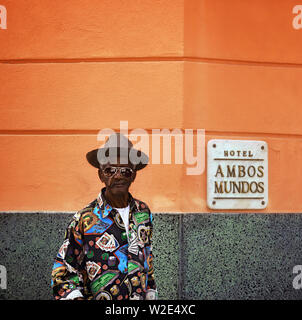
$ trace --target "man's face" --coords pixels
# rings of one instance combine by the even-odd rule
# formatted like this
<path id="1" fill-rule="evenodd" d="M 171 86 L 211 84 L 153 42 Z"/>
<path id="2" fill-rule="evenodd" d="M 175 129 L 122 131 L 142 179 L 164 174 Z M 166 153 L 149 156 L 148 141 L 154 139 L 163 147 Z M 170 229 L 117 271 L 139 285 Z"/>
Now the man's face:
<path id="1" fill-rule="evenodd" d="M 134 167 L 130 164 L 120 164 L 120 159 L 118 158 L 116 164 L 107 164 L 102 166 L 98 172 L 100 180 L 106 185 L 106 189 L 112 193 L 117 195 L 120 194 L 127 194 L 131 183 L 135 180 L 136 174 Z"/>

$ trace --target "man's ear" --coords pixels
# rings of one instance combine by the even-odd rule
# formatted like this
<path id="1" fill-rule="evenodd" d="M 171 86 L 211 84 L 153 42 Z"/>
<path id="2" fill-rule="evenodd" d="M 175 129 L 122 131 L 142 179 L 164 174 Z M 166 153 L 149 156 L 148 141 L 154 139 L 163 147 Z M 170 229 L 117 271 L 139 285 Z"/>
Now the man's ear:
<path id="1" fill-rule="evenodd" d="M 102 169 L 98 169 L 98 174 L 99 178 L 103 183 L 104 181 L 102 171 Z"/>

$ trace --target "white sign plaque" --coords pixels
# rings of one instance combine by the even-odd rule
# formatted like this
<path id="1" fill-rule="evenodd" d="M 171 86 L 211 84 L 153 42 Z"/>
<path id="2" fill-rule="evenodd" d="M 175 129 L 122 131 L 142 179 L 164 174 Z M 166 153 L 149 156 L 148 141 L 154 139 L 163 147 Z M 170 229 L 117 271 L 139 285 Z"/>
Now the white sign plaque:
<path id="1" fill-rule="evenodd" d="M 265 209 L 268 203 L 268 150 L 267 143 L 263 141 L 239 140 L 225 140 L 215 139 L 209 141 L 207 147 L 207 204 L 210 209 Z"/>

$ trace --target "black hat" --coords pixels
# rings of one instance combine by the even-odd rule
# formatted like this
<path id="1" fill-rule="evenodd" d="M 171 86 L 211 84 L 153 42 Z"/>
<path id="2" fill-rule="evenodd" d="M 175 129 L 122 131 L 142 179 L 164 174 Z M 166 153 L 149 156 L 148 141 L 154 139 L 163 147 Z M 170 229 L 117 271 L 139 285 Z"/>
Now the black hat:
<path id="1" fill-rule="evenodd" d="M 91 165 L 99 169 L 101 164 L 112 163 L 113 159 L 116 161 L 116 156 L 123 157 L 127 156 L 127 160 L 135 166 L 135 170 L 140 170 L 144 168 L 148 163 L 149 158 L 145 153 L 139 150 L 134 149 L 132 142 L 128 139 L 122 134 L 118 133 L 114 133 L 108 138 L 106 142 L 102 148 L 92 150 L 86 154 L 86 158 Z"/>

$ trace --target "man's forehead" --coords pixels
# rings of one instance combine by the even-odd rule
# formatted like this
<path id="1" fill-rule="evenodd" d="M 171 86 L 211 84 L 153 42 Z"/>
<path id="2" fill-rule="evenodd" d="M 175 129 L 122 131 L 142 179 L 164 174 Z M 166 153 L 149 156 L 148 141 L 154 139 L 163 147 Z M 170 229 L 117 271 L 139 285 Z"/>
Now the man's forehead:
<path id="1" fill-rule="evenodd" d="M 122 167 L 128 167 L 134 169 L 135 166 L 128 160 L 130 159 L 128 159 L 117 157 L 114 161 L 112 160 L 102 166 L 104 168 L 111 166 Z"/>
<path id="2" fill-rule="evenodd" d="M 113 166 L 111 167 L 128 167 L 133 169 L 134 167 L 135 166 L 130 163 L 126 164 L 120 163 L 106 163 L 108 164 L 104 164 L 102 167 L 104 168 Z"/>

